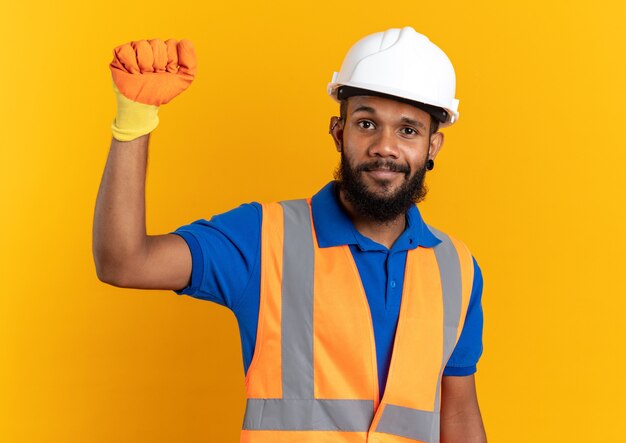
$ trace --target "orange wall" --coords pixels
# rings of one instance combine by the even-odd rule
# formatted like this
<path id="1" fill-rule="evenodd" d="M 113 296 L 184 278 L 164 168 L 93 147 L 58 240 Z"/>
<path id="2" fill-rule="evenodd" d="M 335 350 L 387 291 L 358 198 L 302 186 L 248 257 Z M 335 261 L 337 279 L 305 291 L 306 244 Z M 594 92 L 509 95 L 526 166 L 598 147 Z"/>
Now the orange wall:
<path id="1" fill-rule="evenodd" d="M 116 111 L 108 67 L 114 47 L 128 41 L 158 37 L 193 40 L 198 56 L 198 75 L 189 89 L 159 111 L 160 124 L 151 137 L 147 192 L 147 233 L 160 234 L 243 203 L 310 196 L 330 179 L 339 159 L 327 131 L 329 117 L 339 112 L 325 88 L 350 46 L 365 34 L 410 24 L 444 49 L 456 66 L 460 123 L 445 130 L 446 141 L 428 181 L 430 193 L 421 207 L 425 220 L 465 241 L 479 261 L 484 273 L 485 350 L 476 375 L 480 403 L 490 442 L 622 441 L 624 437 L 624 310 L 626 154 L 623 133 L 626 98 L 624 68 L 626 7 L 624 1 L 568 2 L 524 1 L 370 2 L 192 2 L 42 2 L 6 5 L 0 17 L 2 52 L 1 84 L 0 239 L 0 440 L 8 442 L 237 442 L 244 409 L 243 368 L 237 323 L 232 313 L 221 306 L 165 291 L 119 289 L 98 281 L 90 249 L 94 205 L 111 138 L 110 125 Z"/>

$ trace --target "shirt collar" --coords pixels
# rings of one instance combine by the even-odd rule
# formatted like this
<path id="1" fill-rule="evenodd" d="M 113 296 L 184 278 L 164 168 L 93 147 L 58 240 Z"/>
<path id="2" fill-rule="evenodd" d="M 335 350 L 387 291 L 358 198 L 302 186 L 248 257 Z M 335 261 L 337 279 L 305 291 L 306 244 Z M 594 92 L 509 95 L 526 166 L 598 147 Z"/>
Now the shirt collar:
<path id="1" fill-rule="evenodd" d="M 320 248 L 344 245 L 357 245 L 362 251 L 387 250 L 385 246 L 378 243 L 359 233 L 346 212 L 341 205 L 336 188 L 336 182 L 331 181 L 312 197 L 312 208 L 313 220 L 318 242 Z M 441 242 L 428 228 L 422 218 L 417 205 L 412 205 L 407 212 L 407 225 L 404 231 L 393 245 L 392 250 L 404 250 L 413 249 L 419 246 L 432 247 Z"/>

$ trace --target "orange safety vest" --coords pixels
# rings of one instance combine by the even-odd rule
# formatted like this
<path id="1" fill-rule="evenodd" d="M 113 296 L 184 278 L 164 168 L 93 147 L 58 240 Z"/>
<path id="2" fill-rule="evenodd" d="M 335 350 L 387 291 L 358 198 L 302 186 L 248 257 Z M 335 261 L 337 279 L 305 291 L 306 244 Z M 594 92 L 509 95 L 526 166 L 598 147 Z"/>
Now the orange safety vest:
<path id="1" fill-rule="evenodd" d="M 374 334 L 368 301 L 349 245 L 319 248 L 312 219 L 311 199 L 263 204 L 260 305 L 256 344 L 253 357 L 245 379 L 247 401 L 240 442 L 245 443 L 377 443 L 438 442 L 440 431 L 440 394 L 442 373 L 461 333 L 470 297 L 474 271 L 471 253 L 464 244 L 429 226 L 431 230 L 442 242 L 431 248 L 419 246 L 407 253 L 405 274 L 401 305 L 386 388 L 380 404 Z"/>

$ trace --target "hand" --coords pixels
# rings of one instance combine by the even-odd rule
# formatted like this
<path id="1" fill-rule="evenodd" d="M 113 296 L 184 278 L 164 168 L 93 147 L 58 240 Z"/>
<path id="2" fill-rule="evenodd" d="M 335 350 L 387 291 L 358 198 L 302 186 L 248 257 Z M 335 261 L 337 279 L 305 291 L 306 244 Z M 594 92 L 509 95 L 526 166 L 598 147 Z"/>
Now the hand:
<path id="1" fill-rule="evenodd" d="M 165 43 L 160 39 L 134 41 L 119 46 L 114 49 L 114 58 L 110 65 L 113 80 L 117 88 L 126 98 L 141 103 L 158 106 L 167 103 L 187 88 L 192 82 L 195 76 L 197 68 L 195 50 L 193 44 L 186 38 L 177 43 L 175 39 L 168 39 Z"/>
<path id="2" fill-rule="evenodd" d="M 173 38 L 164 42 L 158 39 L 133 41 L 114 48 L 114 57 L 109 66 L 112 74 L 113 86 L 117 100 L 117 115 L 111 126 L 114 138 L 123 141 L 128 141 L 151 132 L 159 125 L 158 109 L 161 104 L 165 104 L 189 87 L 195 76 L 197 68 L 195 50 L 192 43 L 184 38 L 177 43 Z"/>

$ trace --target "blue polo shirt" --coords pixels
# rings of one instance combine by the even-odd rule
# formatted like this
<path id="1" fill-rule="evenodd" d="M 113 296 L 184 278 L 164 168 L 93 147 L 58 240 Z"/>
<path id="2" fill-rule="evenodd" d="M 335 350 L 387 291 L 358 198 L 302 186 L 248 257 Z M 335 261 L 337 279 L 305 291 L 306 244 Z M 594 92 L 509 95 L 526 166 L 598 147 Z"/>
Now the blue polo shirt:
<path id="1" fill-rule="evenodd" d="M 192 258 L 192 275 L 188 286 L 174 292 L 217 303 L 231 309 L 238 320 L 242 349 L 244 370 L 246 374 L 252 359 L 256 340 L 260 298 L 260 245 L 262 210 L 260 203 L 252 202 L 206 220 L 201 219 L 180 227 L 171 233 L 179 235 L 188 243 Z M 359 233 L 339 202 L 332 180 L 312 198 L 313 223 L 317 234 L 319 247 L 349 245 L 360 275 L 369 304 L 374 330 L 378 367 L 379 391 L 381 400 L 386 383 L 400 307 L 407 251 L 419 246 L 432 247 L 441 242 L 431 232 L 423 221 L 417 206 L 412 206 L 407 213 L 407 226 L 390 249 Z M 483 281 L 480 268 L 474 258 L 474 280 L 466 320 L 459 340 L 444 371 L 444 375 L 463 376 L 476 372 L 476 365 L 482 353 L 483 316 L 481 302 Z"/>

